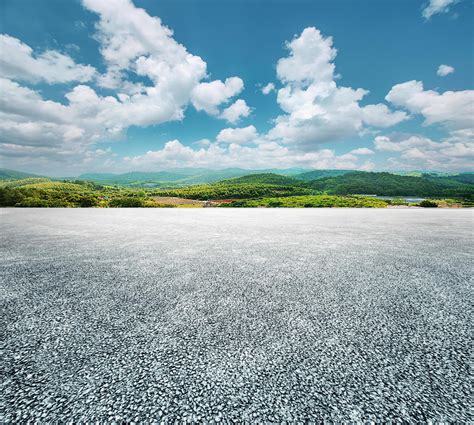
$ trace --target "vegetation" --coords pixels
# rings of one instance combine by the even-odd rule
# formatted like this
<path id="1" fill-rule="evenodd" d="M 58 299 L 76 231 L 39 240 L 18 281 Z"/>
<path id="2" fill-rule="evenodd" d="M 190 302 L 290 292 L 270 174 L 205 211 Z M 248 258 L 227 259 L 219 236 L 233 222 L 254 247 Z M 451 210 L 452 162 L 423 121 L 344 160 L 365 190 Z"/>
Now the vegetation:
<path id="1" fill-rule="evenodd" d="M 410 196 L 433 197 L 441 196 L 466 198 L 474 194 L 474 185 L 462 183 L 455 180 L 449 180 L 448 184 L 441 178 L 435 181 L 423 177 L 403 176 L 393 174 L 385 172 L 378 173 L 364 172 L 352 172 L 340 176 L 324 178 L 310 182 L 309 186 L 314 189 L 331 194 L 338 194 L 342 195 L 351 194 L 369 194 L 383 196 Z"/>
<path id="2" fill-rule="evenodd" d="M 27 174 L 25 178 L 15 178 L 16 173 L 8 170 L 0 170 L 9 178 L 0 180 L 0 206 L 7 207 L 189 207 L 215 206 L 248 207 L 379 207 L 416 204 L 406 201 L 403 196 L 430 198 L 416 205 L 428 207 L 474 207 L 474 185 L 472 181 L 473 172 L 454 175 L 425 174 L 419 177 L 398 175 L 387 173 L 349 172 L 308 181 L 299 179 L 295 176 L 281 175 L 274 173 L 256 173 L 206 184 L 191 184 L 167 187 L 134 187 L 130 185 L 108 185 L 105 181 L 101 183 L 83 180 L 56 180 Z M 369 194 L 396 197 L 390 200 L 378 199 L 368 196 L 359 196 Z M 144 178 L 146 173 L 126 173 L 134 178 Z M 169 172 L 172 177 L 179 177 L 173 172 Z M 329 172 L 335 172 L 340 170 L 322 170 Z M 23 177 L 25 173 L 19 173 L 18 177 Z M 239 169 L 229 169 L 236 173 Z M 201 201 L 213 201 L 207 203 Z"/>
<path id="3" fill-rule="evenodd" d="M 221 183 L 228 184 L 263 184 L 272 185 L 295 186 L 300 186 L 303 184 L 294 178 L 273 173 L 260 173 L 258 174 L 253 174 L 231 179 L 222 181 Z"/>
<path id="4" fill-rule="evenodd" d="M 194 199 L 203 200 L 233 199 L 254 198 L 269 196 L 274 197 L 279 197 L 309 194 L 315 193 L 312 189 L 296 186 L 283 186 L 267 184 L 240 183 L 231 181 L 205 185 L 199 185 L 167 191 L 160 190 L 151 193 L 160 196 L 171 196 Z"/>
<path id="5" fill-rule="evenodd" d="M 273 207 L 296 208 L 312 208 L 335 207 L 364 208 L 384 208 L 388 205 L 385 201 L 373 198 L 352 196 L 316 195 L 315 195 L 313 196 L 296 196 L 277 198 L 270 198 L 252 199 L 236 201 L 230 204 L 222 204 L 221 207 Z"/>
<path id="6" fill-rule="evenodd" d="M 173 170 L 157 172 L 132 172 L 120 174 L 106 173 L 91 173 L 83 174 L 78 177 L 81 180 L 93 181 L 97 183 L 110 185 L 134 187 L 163 188 L 186 186 L 190 185 L 212 183 L 225 180 L 254 174 L 269 173 L 277 171 L 278 174 L 289 175 L 295 175 L 301 173 L 301 169 L 275 170 L 267 170 L 263 171 L 253 170 L 246 170 L 238 168 L 230 168 L 219 170 L 212 170 L 201 168 L 178 168 Z"/>
<path id="7" fill-rule="evenodd" d="M 3 180 L 14 180 L 30 178 L 33 178 L 42 177 L 37 175 L 33 174 L 16 171 L 7 169 L 0 169 L 0 181 Z"/>
<path id="8" fill-rule="evenodd" d="M 439 205 L 435 202 L 430 200 L 423 200 L 419 205 L 420 207 L 429 208 L 437 208 L 438 206 Z"/>
<path id="9" fill-rule="evenodd" d="M 294 176 L 295 179 L 306 181 L 310 181 L 319 179 L 327 177 L 333 177 L 343 175 L 352 172 L 352 170 L 312 170 L 314 171 L 305 172 Z"/>
<path id="10" fill-rule="evenodd" d="M 449 186 L 450 185 L 456 186 L 457 183 L 474 184 L 474 173 L 460 173 L 462 174 L 455 175 L 441 176 L 430 174 L 423 174 L 422 177 L 431 181 L 444 184 Z"/>

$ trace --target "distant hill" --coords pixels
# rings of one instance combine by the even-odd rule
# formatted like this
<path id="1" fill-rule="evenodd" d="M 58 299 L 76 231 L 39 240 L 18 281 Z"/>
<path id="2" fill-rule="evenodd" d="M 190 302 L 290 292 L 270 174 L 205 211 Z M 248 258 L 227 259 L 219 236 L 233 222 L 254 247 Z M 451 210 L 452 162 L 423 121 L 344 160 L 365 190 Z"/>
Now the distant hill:
<path id="1" fill-rule="evenodd" d="M 121 174 L 105 173 L 88 173 L 80 175 L 77 179 L 82 180 L 86 180 L 109 185 L 122 185 L 136 187 L 183 186 L 193 184 L 211 183 L 223 180 L 254 174 L 277 172 L 278 174 L 287 175 L 297 174 L 301 173 L 302 169 L 296 168 L 280 170 L 248 170 L 237 168 L 230 168 L 219 170 L 215 170 L 200 168 L 178 168 L 170 170 L 155 172 L 130 172 Z"/>
<path id="2" fill-rule="evenodd" d="M 449 180 L 449 183 L 444 182 L 445 178 L 429 178 L 397 175 L 385 172 L 376 173 L 374 172 L 352 172 L 343 175 L 332 177 L 328 177 L 312 181 L 309 186 L 314 189 L 332 194 L 369 194 L 385 196 L 427 196 L 431 197 L 436 196 L 458 196 L 467 197 L 474 195 L 474 185 L 467 184 L 453 180 Z"/>
<path id="3" fill-rule="evenodd" d="M 439 182 L 447 184 L 454 182 L 459 182 L 467 184 L 474 184 L 474 173 L 459 173 L 461 174 L 443 176 L 428 174 L 423 174 L 422 177 L 428 179 L 435 182 Z"/>
<path id="4" fill-rule="evenodd" d="M 44 177 L 28 177 L 30 178 L 12 179 L 8 179 L 0 180 L 0 188 L 16 188 L 34 185 L 46 183 L 50 183 L 51 179 Z"/>
<path id="5" fill-rule="evenodd" d="M 259 174 L 253 174 L 231 179 L 225 180 L 219 183 L 240 184 L 262 184 L 281 185 L 285 186 L 298 185 L 302 183 L 294 178 L 273 173 L 261 173 Z"/>
<path id="6" fill-rule="evenodd" d="M 299 180 L 310 181 L 326 177 L 332 177 L 346 174 L 355 171 L 353 170 L 315 170 L 293 175 L 294 178 Z"/>
<path id="7" fill-rule="evenodd" d="M 172 182 L 181 180 L 186 178 L 186 175 L 172 172 L 163 171 L 161 172 L 130 172 L 121 174 L 103 173 L 89 173 L 83 174 L 78 177 L 79 180 L 86 180 L 103 183 L 103 184 L 122 185 L 127 185 L 142 182 Z"/>
<path id="8" fill-rule="evenodd" d="M 16 180 L 30 178 L 35 178 L 44 177 L 34 174 L 22 172 L 6 169 L 0 169 L 0 180 Z"/>

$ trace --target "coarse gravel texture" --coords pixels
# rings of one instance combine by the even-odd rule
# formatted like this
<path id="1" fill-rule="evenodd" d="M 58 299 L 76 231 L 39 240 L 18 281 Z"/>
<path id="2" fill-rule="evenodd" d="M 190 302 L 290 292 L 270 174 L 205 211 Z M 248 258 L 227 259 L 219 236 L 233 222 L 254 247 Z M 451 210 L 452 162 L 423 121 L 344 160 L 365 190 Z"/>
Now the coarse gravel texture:
<path id="1" fill-rule="evenodd" d="M 0 214 L 0 294 L 2 303 L 0 423 L 87 421 L 116 422 L 244 422 L 251 423 L 290 422 L 435 422 L 472 423 L 470 373 L 473 255 L 473 210 L 237 209 L 1 209 Z"/>

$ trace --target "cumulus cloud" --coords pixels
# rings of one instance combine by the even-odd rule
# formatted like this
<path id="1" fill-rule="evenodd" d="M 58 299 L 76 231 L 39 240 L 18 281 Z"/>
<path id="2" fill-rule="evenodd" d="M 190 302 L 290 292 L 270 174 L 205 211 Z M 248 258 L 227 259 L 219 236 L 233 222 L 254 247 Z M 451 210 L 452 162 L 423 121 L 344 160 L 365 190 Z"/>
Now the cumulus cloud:
<path id="1" fill-rule="evenodd" d="M 421 114 L 425 119 L 425 125 L 440 124 L 450 129 L 469 129 L 474 127 L 474 90 L 456 91 L 447 91 L 442 93 L 432 90 L 425 90 L 422 82 L 416 81 L 411 81 L 401 84 L 395 85 L 386 96 L 386 100 L 399 107 L 404 108 L 413 114 Z"/>
<path id="2" fill-rule="evenodd" d="M 268 83 L 268 84 L 263 87 L 262 87 L 261 91 L 264 95 L 268 95 L 269 94 L 273 91 L 275 91 L 275 85 L 272 83 Z"/>
<path id="3" fill-rule="evenodd" d="M 252 125 L 242 128 L 228 128 L 221 130 L 217 136 L 216 140 L 223 143 L 244 144 L 255 141 L 258 135 L 256 128 Z"/>
<path id="4" fill-rule="evenodd" d="M 368 148 L 358 148 L 349 152 L 350 154 L 355 155 L 370 155 L 374 154 L 374 151 Z"/>
<path id="5" fill-rule="evenodd" d="M 233 124 L 237 122 L 240 118 L 244 117 L 248 117 L 251 112 L 250 108 L 243 99 L 239 99 L 227 108 L 220 114 L 220 118 L 222 118 Z"/>
<path id="6" fill-rule="evenodd" d="M 18 39 L 2 33 L 0 36 L 0 76 L 6 78 L 34 83 L 43 82 L 50 84 L 64 83 L 74 81 L 84 82 L 89 81 L 93 78 L 96 72 L 93 66 L 76 64 L 70 56 L 60 53 L 54 50 L 48 50 L 35 55 L 32 48 Z"/>
<path id="7" fill-rule="evenodd" d="M 462 140 L 454 138 L 447 138 L 439 142 L 433 140 L 429 138 L 417 135 L 392 137 L 394 136 L 377 136 L 374 141 L 375 150 L 396 153 L 400 156 L 391 159 L 392 166 L 405 169 L 420 168 L 432 170 L 472 170 L 472 166 L 474 162 L 474 131 L 469 134 L 464 134 Z"/>
<path id="8" fill-rule="evenodd" d="M 458 0 L 429 0 L 428 4 L 425 7 L 422 12 L 422 16 L 428 21 L 434 14 L 444 13 L 448 12 L 450 7 L 458 2 Z"/>
<path id="9" fill-rule="evenodd" d="M 268 133 L 269 138 L 284 144 L 292 144 L 305 151 L 311 151 L 317 144 L 336 141 L 348 137 L 354 136 L 363 131 L 367 126 L 388 127 L 407 119 L 407 114 L 399 111 L 392 112 L 385 104 L 361 106 L 360 102 L 369 91 L 337 86 L 334 61 L 337 54 L 331 37 L 324 37 L 318 29 L 309 27 L 287 44 L 289 55 L 279 60 L 277 64 L 277 77 L 285 86 L 278 91 L 277 102 L 285 113 L 276 118 L 275 125 Z"/>
<path id="10" fill-rule="evenodd" d="M 447 65 L 443 64 L 441 65 L 440 65 L 437 71 L 437 75 L 443 77 L 444 77 L 452 73 L 454 73 L 455 69 L 454 67 Z"/>
<path id="11" fill-rule="evenodd" d="M 228 102 L 243 89 L 243 81 L 237 77 L 207 82 L 207 65 L 200 57 L 190 53 L 173 38 L 173 32 L 161 22 L 160 18 L 151 16 L 145 10 L 135 7 L 130 0 L 82 0 L 83 6 L 98 15 L 95 36 L 100 45 L 100 50 L 106 66 L 106 72 L 100 76 L 92 66 L 76 64 L 69 56 L 53 51 L 35 54 L 31 48 L 17 39 L 9 36 L 1 36 L 0 75 L 1 79 L 0 114 L 4 131 L 0 140 L 3 145 L 2 154 L 9 150 L 18 155 L 34 155 L 35 150 L 42 156 L 47 148 L 51 157 L 71 153 L 71 162 L 82 161 L 95 143 L 121 137 L 130 126 L 147 126 L 182 119 L 186 108 L 191 103 L 198 109 L 220 117 L 219 106 Z M 79 84 L 65 94 L 64 103 L 47 100 L 38 92 L 18 84 L 19 81 L 56 83 L 74 81 L 81 83 L 88 82 L 110 89 L 112 94 L 108 96 L 101 95 L 91 85 Z M 234 122 L 251 111 L 241 99 L 222 112 L 222 118 Z M 11 148 L 18 145 L 31 147 L 28 149 Z M 44 141 L 46 134 L 49 141 Z"/>
<path id="12" fill-rule="evenodd" d="M 199 111 L 203 110 L 212 115 L 216 115 L 219 113 L 218 106 L 229 101 L 229 99 L 238 94 L 244 89 L 244 83 L 240 78 L 236 77 L 227 78 L 224 82 L 219 80 L 215 80 L 211 82 L 207 82 L 201 83 L 194 88 L 191 94 L 191 101 L 194 107 Z"/>
<path id="13" fill-rule="evenodd" d="M 362 108 L 362 117 L 364 122 L 368 125 L 381 128 L 385 128 L 393 126 L 408 118 L 406 113 L 402 111 L 391 111 L 386 105 L 382 104 L 377 104 L 375 105 L 368 105 Z"/>

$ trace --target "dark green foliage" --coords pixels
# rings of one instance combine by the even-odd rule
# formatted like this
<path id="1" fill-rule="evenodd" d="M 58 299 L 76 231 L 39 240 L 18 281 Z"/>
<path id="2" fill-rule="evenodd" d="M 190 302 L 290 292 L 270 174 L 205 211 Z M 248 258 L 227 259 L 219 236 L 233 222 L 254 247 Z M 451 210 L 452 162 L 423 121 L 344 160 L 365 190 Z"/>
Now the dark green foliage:
<path id="1" fill-rule="evenodd" d="M 63 199 L 49 199 L 33 197 L 25 198 L 14 206 L 18 207 L 32 207 L 36 208 L 40 207 L 49 208 L 64 208 L 71 207 L 71 204 L 67 200 Z"/>
<path id="2" fill-rule="evenodd" d="M 423 200 L 423 201 L 419 203 L 420 208 L 421 207 L 428 208 L 437 208 L 438 206 L 439 205 L 435 202 L 428 200 Z"/>
<path id="3" fill-rule="evenodd" d="M 450 179 L 458 181 L 463 183 L 470 184 L 474 184 L 474 173 L 461 173 L 461 174 L 449 177 Z"/>
<path id="4" fill-rule="evenodd" d="M 449 186 L 450 185 L 454 186 L 458 183 L 470 184 L 474 184 L 474 173 L 462 173 L 457 175 L 441 176 L 429 174 L 423 174 L 422 177 L 431 181 L 441 183 Z"/>
<path id="5" fill-rule="evenodd" d="M 153 191 L 152 194 L 159 196 L 171 196 L 194 199 L 203 200 L 235 199 L 252 198 L 256 198 L 266 196 L 276 197 L 309 194 L 314 193 L 313 190 L 297 186 L 283 186 L 264 184 L 233 184 L 224 182 L 215 184 L 191 186 L 184 188 L 167 191 Z"/>
<path id="6" fill-rule="evenodd" d="M 452 181 L 448 184 L 441 181 L 434 181 L 425 178 L 408 176 L 402 176 L 384 172 L 379 173 L 361 172 L 352 172 L 340 176 L 324 178 L 310 182 L 309 186 L 317 190 L 326 192 L 330 194 L 369 194 L 383 196 L 417 196 L 466 197 L 474 193 L 474 186 L 458 182 Z"/>
<path id="7" fill-rule="evenodd" d="M 82 196 L 79 201 L 79 206 L 83 208 L 87 208 L 94 207 L 98 206 L 99 202 L 97 198 L 97 197 L 92 196 L 88 196 L 84 195 L 86 196 Z"/>
<path id="8" fill-rule="evenodd" d="M 346 174 L 354 171 L 352 170 L 315 170 L 306 172 L 294 175 L 293 177 L 298 180 L 309 181 L 315 180 L 327 177 L 333 177 Z"/>
<path id="9" fill-rule="evenodd" d="M 2 188 L 4 187 L 0 188 L 0 207 L 3 207 L 14 206 L 24 200 L 26 196 L 20 191 L 15 189 L 7 188 Z"/>
<path id="10" fill-rule="evenodd" d="M 144 206 L 144 201 L 142 198 L 134 197 L 136 198 L 130 197 L 124 197 L 122 198 L 118 198 L 112 199 L 109 203 L 109 207 L 135 208 L 139 208 Z"/>
<path id="11" fill-rule="evenodd" d="M 314 196 L 296 196 L 277 198 L 250 199 L 236 202 L 229 204 L 222 204 L 221 207 L 266 207 L 270 208 L 274 207 L 297 208 L 328 208 L 339 207 L 362 208 L 385 208 L 388 202 L 378 199 L 365 197 L 349 196 L 316 195 Z"/>
<path id="12" fill-rule="evenodd" d="M 240 177 L 223 181 L 219 183 L 226 184 L 224 183 L 233 184 L 260 184 L 279 185 L 286 186 L 297 185 L 302 185 L 302 183 L 294 178 L 273 173 L 262 173 L 258 174 L 253 174 Z"/>

